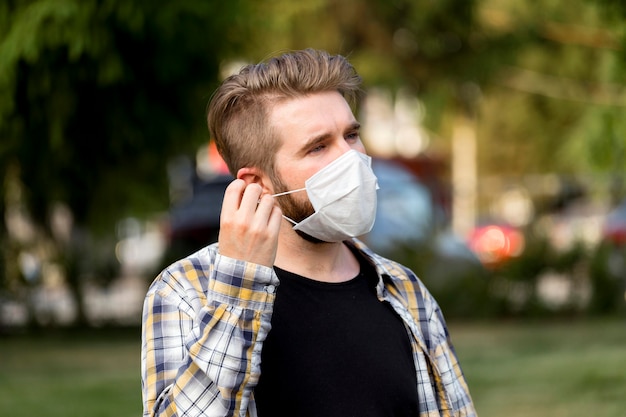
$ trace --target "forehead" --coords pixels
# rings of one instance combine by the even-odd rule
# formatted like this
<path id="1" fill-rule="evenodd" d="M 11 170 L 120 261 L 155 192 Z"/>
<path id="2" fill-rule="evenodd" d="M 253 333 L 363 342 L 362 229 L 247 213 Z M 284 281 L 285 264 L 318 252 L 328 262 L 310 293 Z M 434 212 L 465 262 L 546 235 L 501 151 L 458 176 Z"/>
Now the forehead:
<path id="1" fill-rule="evenodd" d="M 285 134 L 292 140 L 298 137 L 306 138 L 310 136 L 325 133 L 330 133 L 335 130 L 340 130 L 354 124 L 356 120 L 349 105 L 342 95 L 335 91 L 330 91 L 311 94 L 304 96 L 288 99 L 275 104 L 271 109 L 269 115 L 270 124 L 282 140 L 286 139 Z"/>

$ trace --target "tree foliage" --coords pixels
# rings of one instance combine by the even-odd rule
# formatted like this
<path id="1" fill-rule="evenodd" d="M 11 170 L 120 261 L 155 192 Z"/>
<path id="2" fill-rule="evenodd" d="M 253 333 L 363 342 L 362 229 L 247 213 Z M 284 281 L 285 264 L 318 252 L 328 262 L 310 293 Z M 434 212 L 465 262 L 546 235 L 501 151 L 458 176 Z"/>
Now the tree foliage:
<path id="1" fill-rule="evenodd" d="M 0 12 L 0 177 L 7 187 L 19 188 L 18 209 L 26 213 L 38 231 L 37 238 L 54 240 L 50 220 L 51 209 L 59 202 L 68 207 L 79 235 L 110 240 L 116 222 L 123 216 L 143 214 L 166 209 L 168 205 L 168 187 L 165 167 L 171 157 L 190 151 L 207 139 L 204 111 L 208 97 L 217 80 L 220 60 L 230 55 L 239 44 L 246 27 L 235 25 L 241 10 L 241 1 L 215 2 L 184 0 L 154 2 L 139 0 L 17 0 L 1 2 Z M 81 276 L 96 267 L 82 259 L 95 249 L 82 238 L 73 243 L 74 250 L 65 249 L 63 264 L 71 282 L 79 282 Z M 3 188 L 0 214 L 5 218 L 8 188 Z M 1 229 L 0 236 L 6 241 L 6 230 Z M 5 259 L 13 258 L 15 253 L 5 253 Z"/>
<path id="2" fill-rule="evenodd" d="M 624 20 L 614 7 L 609 12 L 604 1 L 580 0 L 574 3 L 557 1 L 529 7 L 522 2 L 514 3 L 496 2 L 491 10 L 492 24 L 500 30 L 517 31 L 530 27 L 535 34 L 534 41 L 520 44 L 513 59 L 503 62 L 501 70 L 490 82 L 484 95 L 480 129 L 481 166 L 485 175 L 516 175 L 559 172 L 568 175 L 599 175 L 611 173 L 615 167 L 614 151 L 626 144 L 623 139 L 625 131 L 620 123 L 611 123 L 610 119 L 622 114 L 626 105 L 626 87 L 624 83 Z M 613 134 L 605 134 L 613 128 Z"/>
<path id="3" fill-rule="evenodd" d="M 5 2 L 2 20 L 10 23 L 0 47 L 1 103 L 0 113 L 3 167 L 16 162 L 20 168 L 20 179 L 26 190 L 27 205 L 37 222 L 44 222 L 51 202 L 62 201 L 69 205 L 78 223 L 106 227 L 119 216 L 167 202 L 164 163 L 170 156 L 190 149 L 206 138 L 202 114 L 211 87 L 216 81 L 220 57 L 224 56 L 224 45 L 228 44 L 229 23 L 234 18 L 237 2 L 168 1 L 157 4 L 143 1 L 56 1 Z"/>

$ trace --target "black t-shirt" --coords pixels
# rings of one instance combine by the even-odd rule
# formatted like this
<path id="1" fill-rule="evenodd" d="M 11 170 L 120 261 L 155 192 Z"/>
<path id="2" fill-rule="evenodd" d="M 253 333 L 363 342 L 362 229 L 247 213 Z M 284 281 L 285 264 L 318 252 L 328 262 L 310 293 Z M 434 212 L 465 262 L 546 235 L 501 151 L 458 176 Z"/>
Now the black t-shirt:
<path id="1" fill-rule="evenodd" d="M 261 378 L 254 392 L 259 417 L 401 417 L 418 416 L 418 408 L 416 375 L 408 333 L 402 321 L 388 304 L 378 300 L 375 293 L 376 273 L 372 266 L 361 258 L 361 271 L 357 277 L 343 283 L 327 283 L 316 281 L 276 268 L 281 283 L 278 288 L 272 319 L 272 327 L 262 351 Z"/>

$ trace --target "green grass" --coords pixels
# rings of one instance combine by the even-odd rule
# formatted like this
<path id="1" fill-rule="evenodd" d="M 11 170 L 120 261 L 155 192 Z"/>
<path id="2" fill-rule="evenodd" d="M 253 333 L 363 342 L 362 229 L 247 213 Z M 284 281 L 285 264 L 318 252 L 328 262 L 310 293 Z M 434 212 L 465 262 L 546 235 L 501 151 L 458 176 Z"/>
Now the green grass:
<path id="1" fill-rule="evenodd" d="M 67 333 L 50 335 L 7 337 L 0 338 L 0 409 L 3 415 L 18 417 L 44 416 L 49 417 L 63 416 L 70 417 L 141 417 L 140 346 L 140 330 L 131 333 L 127 330 L 115 332 L 109 330 L 101 333 Z"/>
<path id="2" fill-rule="evenodd" d="M 472 393 L 479 416 L 538 417 L 546 416 L 557 417 L 626 417 L 626 322 L 614 320 L 601 321 L 549 323 L 456 324 L 451 326 L 451 333 Z"/>
<path id="3" fill-rule="evenodd" d="M 451 323 L 450 330 L 480 417 L 548 417 L 626 417 L 626 322 L 614 320 L 561 323 L 503 323 Z M 45 416 L 50 417 L 135 417 L 141 415 L 139 328 L 120 331 L 90 331 L 86 334 L 70 332 L 52 335 L 0 337 L 0 408 L 2 415 L 17 417 Z"/>

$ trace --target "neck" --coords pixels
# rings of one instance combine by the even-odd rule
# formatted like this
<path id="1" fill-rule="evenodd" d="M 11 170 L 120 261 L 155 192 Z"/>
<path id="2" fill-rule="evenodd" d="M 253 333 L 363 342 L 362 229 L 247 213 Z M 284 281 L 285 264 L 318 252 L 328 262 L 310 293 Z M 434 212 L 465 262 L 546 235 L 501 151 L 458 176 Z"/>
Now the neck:
<path id="1" fill-rule="evenodd" d="M 293 226 L 284 223 L 280 233 L 275 264 L 280 268 L 318 281 L 329 282 L 343 282 L 353 278 L 359 273 L 359 263 L 349 248 L 343 242 L 331 243 L 311 243 L 300 237 L 290 228 Z"/>

